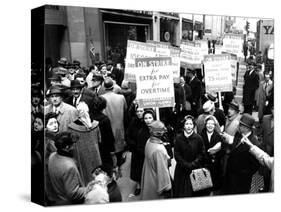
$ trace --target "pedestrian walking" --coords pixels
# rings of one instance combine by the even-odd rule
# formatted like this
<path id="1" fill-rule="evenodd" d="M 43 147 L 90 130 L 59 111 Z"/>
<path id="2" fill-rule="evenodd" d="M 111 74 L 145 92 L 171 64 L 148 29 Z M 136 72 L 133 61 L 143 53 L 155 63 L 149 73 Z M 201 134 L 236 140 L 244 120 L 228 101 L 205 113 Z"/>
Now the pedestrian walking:
<path id="1" fill-rule="evenodd" d="M 168 161 L 170 158 L 168 154 L 161 138 L 166 131 L 165 125 L 160 121 L 153 121 L 150 126 L 150 137 L 147 142 L 145 148 L 145 156 L 142 173 L 141 188 L 140 200 L 148 200 L 170 198 L 171 196 L 171 192 L 172 186 L 171 179 L 168 166 L 169 162 Z"/>

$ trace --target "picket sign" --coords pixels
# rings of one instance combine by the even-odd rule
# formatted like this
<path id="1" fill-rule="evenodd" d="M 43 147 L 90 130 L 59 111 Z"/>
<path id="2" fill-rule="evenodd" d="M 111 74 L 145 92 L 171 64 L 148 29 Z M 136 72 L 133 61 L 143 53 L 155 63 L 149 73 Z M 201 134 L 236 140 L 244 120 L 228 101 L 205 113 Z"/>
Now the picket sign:
<path id="1" fill-rule="evenodd" d="M 231 55 L 227 54 L 215 55 L 217 54 L 213 55 L 205 55 L 204 58 L 205 81 L 206 87 L 206 92 L 225 92 L 232 91 L 232 76 L 231 59 Z"/>
<path id="2" fill-rule="evenodd" d="M 139 104 L 139 107 L 144 108 L 153 108 L 160 107 L 158 108 L 167 107 L 173 107 L 175 102 L 174 95 L 173 77 L 173 73 L 171 69 L 171 57 L 152 57 L 150 58 L 136 58 L 135 61 L 136 72 L 135 75 L 137 86 L 136 98 Z"/>

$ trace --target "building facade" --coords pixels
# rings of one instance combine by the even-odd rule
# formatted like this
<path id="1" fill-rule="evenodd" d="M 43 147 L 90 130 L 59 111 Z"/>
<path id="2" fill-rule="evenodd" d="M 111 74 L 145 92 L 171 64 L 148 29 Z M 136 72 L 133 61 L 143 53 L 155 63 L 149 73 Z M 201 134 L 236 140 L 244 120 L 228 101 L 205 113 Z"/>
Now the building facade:
<path id="1" fill-rule="evenodd" d="M 55 67 L 59 58 L 66 57 L 68 61 L 79 60 L 82 66 L 88 66 L 98 61 L 105 61 L 110 60 L 114 63 L 123 63 L 126 55 L 127 40 L 134 40 L 144 42 L 148 40 L 160 41 L 169 43 L 174 46 L 179 46 L 181 39 L 186 40 L 201 39 L 203 34 L 203 23 L 199 21 L 195 21 L 191 19 L 183 18 L 177 13 L 159 12 L 132 10 L 123 10 L 99 8 L 78 7 L 66 6 L 45 5 L 43 8 L 44 12 L 44 58 Z M 33 33 L 35 38 L 36 32 Z"/>

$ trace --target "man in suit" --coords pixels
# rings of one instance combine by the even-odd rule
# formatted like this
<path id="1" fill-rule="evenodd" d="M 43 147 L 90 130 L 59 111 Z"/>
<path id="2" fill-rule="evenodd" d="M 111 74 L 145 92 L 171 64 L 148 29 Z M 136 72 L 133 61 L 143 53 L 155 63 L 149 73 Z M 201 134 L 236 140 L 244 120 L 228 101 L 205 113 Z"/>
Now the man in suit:
<path id="1" fill-rule="evenodd" d="M 79 80 L 76 79 L 71 81 L 71 87 L 72 95 L 64 100 L 64 102 L 73 106 L 76 108 L 80 102 L 84 102 L 88 105 L 90 118 L 91 117 L 92 117 L 93 112 L 92 109 L 93 101 L 95 97 L 96 94 L 91 90 L 87 88 L 82 84 L 81 84 Z"/>
<path id="2" fill-rule="evenodd" d="M 247 139 L 253 144 L 258 145 L 258 141 L 257 137 L 253 134 L 253 128 L 255 121 L 253 117 L 249 114 L 244 113 L 241 118 L 239 124 L 239 129 L 234 136 L 231 136 L 226 133 L 221 134 L 224 138 L 225 143 L 226 141 L 225 147 L 223 144 L 223 148 L 227 153 L 226 164 L 224 170 L 224 179 L 223 194 L 241 194 L 250 192 L 251 184 L 253 175 L 257 171 L 259 167 L 259 163 L 257 159 L 249 152 L 249 146 L 243 142 Z"/>
<path id="3" fill-rule="evenodd" d="M 102 87 L 104 79 L 104 78 L 102 74 L 98 73 L 93 73 L 92 78 L 92 87 L 90 89 L 95 93 L 100 96 L 101 95 L 105 93 L 105 90 L 103 85 Z"/>
<path id="4" fill-rule="evenodd" d="M 249 61 L 247 68 L 248 68 L 244 76 L 243 96 L 244 112 L 245 113 L 247 113 L 252 114 L 254 103 L 255 105 L 255 94 L 256 90 L 259 86 L 259 76 L 256 72 L 254 66 L 255 65 L 253 61 Z"/>
<path id="5" fill-rule="evenodd" d="M 59 123 L 59 132 L 66 131 L 68 130 L 68 125 L 78 119 L 78 112 L 76 108 L 71 105 L 64 102 L 62 96 L 63 96 L 63 92 L 61 88 L 56 86 L 52 86 L 47 92 L 46 95 L 50 103 L 49 105 L 45 106 L 45 114 L 52 112 L 56 113 L 57 115 L 57 119 Z"/>
<path id="6" fill-rule="evenodd" d="M 104 86 L 106 93 L 102 95 L 106 100 L 107 103 L 103 113 L 110 119 L 111 126 L 115 140 L 115 154 L 117 158 L 117 165 L 119 168 L 122 164 L 122 154 L 125 149 L 126 142 L 125 141 L 124 123 L 125 115 L 125 111 L 127 110 L 127 106 L 126 101 L 124 96 L 120 94 L 117 94 L 113 92 L 114 84 L 113 80 L 109 77 L 106 77 L 104 81 Z"/>
<path id="7" fill-rule="evenodd" d="M 188 76 L 190 80 L 189 79 L 189 84 L 191 88 L 192 95 L 190 99 L 191 107 L 191 111 L 193 116 L 196 117 L 198 116 L 198 111 L 201 107 L 201 94 L 202 86 L 201 82 L 196 76 L 196 70 L 192 69 L 188 69 L 187 76 Z"/>

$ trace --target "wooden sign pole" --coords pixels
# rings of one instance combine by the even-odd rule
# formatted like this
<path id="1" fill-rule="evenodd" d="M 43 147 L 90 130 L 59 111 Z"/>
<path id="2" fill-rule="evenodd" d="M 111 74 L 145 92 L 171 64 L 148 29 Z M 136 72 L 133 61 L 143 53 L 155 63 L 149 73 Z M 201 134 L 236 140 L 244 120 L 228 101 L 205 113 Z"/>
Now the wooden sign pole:
<path id="1" fill-rule="evenodd" d="M 219 100 L 219 109 L 223 110 L 222 102 L 221 93 L 222 92 L 218 92 Z"/>

